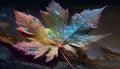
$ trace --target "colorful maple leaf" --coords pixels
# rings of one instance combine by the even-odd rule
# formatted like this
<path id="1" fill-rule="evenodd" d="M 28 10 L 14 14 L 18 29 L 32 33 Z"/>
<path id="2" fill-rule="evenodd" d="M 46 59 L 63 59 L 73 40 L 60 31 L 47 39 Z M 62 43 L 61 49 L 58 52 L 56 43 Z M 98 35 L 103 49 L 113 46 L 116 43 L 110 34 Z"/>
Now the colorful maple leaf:
<path id="1" fill-rule="evenodd" d="M 48 27 L 44 27 L 39 19 L 29 14 L 24 14 L 26 13 L 20 12 L 15 10 L 14 12 L 16 17 L 16 22 L 18 26 L 16 29 L 24 36 L 31 41 L 25 41 L 19 42 L 15 44 L 13 44 L 13 47 L 17 48 L 18 50 L 22 50 L 25 54 L 29 55 L 33 55 L 35 56 L 34 59 L 38 58 L 43 55 L 47 56 L 46 57 L 46 62 L 51 61 L 53 58 L 58 56 L 58 49 L 61 49 L 72 52 L 74 55 L 78 56 L 76 48 L 80 48 L 86 50 L 88 50 L 90 44 L 97 41 L 98 40 L 106 36 L 107 35 L 91 35 L 86 32 L 87 31 L 97 28 L 101 14 L 105 7 L 99 9 L 87 10 L 82 11 L 84 12 L 74 14 L 72 17 L 72 21 L 69 26 L 67 23 L 67 22 L 69 15 L 69 14 L 68 10 L 63 9 L 59 4 L 53 1 L 52 1 L 47 8 L 47 11 L 40 11 L 42 16 L 45 21 L 45 23 L 47 26 Z"/>

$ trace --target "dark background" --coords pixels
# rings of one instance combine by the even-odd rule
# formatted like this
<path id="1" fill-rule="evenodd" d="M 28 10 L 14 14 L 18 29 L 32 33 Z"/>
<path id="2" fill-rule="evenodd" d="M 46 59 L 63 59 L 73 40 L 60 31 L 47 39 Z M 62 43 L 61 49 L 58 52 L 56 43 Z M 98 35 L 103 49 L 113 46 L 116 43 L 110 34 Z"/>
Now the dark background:
<path id="1" fill-rule="evenodd" d="M 110 5 L 119 5 L 120 4 L 119 0 L 53 0 L 56 1 L 62 4 L 63 5 L 107 5 L 105 4 Z M 46 4 L 50 2 L 52 0 L 1 0 L 2 5 L 9 5 L 7 4 L 12 5 L 22 5 L 20 4 L 25 5 L 41 5 L 39 6 Z"/>
<path id="2" fill-rule="evenodd" d="M 51 0 L 0 0 L 0 5 L 3 6 L 10 6 L 20 8 L 30 8 L 34 7 L 34 9 L 37 9 L 39 8 L 42 9 L 40 8 L 44 9 L 45 9 L 45 8 L 48 4 L 50 1 L 53 1 Z M 84 5 L 109 5 L 109 6 L 113 5 L 111 6 L 116 5 L 120 5 L 120 4 L 119 0 L 53 0 L 58 2 L 61 4 L 63 5 L 61 6 L 71 6 L 75 5 L 79 6 Z"/>

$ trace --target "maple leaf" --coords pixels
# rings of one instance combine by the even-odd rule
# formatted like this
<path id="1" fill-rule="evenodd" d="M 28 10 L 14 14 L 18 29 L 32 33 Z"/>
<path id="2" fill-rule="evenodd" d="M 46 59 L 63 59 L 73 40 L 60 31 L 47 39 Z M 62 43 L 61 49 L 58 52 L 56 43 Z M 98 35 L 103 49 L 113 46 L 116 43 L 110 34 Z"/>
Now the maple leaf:
<path id="1" fill-rule="evenodd" d="M 33 55 L 36 57 L 34 57 L 35 59 L 43 55 L 47 56 L 46 57 L 46 62 L 50 61 L 56 56 L 57 58 L 58 54 L 58 49 L 60 49 L 60 50 L 64 48 L 64 50 L 69 51 L 76 55 L 78 57 L 76 48 L 80 48 L 85 50 L 89 50 L 88 47 L 89 47 L 91 43 L 95 42 L 102 38 L 106 36 L 107 35 L 91 35 L 87 34 L 90 33 L 85 31 L 89 31 L 91 29 L 97 28 L 97 27 L 99 20 L 100 16 L 102 12 L 105 7 L 99 9 L 87 10 L 86 10 L 79 14 L 80 13 L 76 13 L 76 14 L 72 16 L 72 21 L 70 25 L 67 25 L 67 21 L 69 14 L 68 10 L 63 9 L 59 4 L 53 1 L 52 1 L 47 8 L 47 11 L 40 11 L 42 16 L 45 21 L 45 24 L 49 27 L 45 28 L 39 20 L 39 19 L 29 14 L 26 14 L 15 10 L 16 22 L 18 26 L 16 29 L 20 32 L 21 32 L 23 36 L 27 37 L 27 38 L 32 41 L 27 42 L 27 41 L 18 42 L 18 43 L 13 45 L 13 47 L 18 48 L 16 49 L 21 50 L 26 53 L 25 54 L 29 55 Z M 67 61 L 66 56 L 63 55 Z M 63 53 L 62 50 L 61 52 Z M 67 62 L 69 63 L 68 60 Z"/>

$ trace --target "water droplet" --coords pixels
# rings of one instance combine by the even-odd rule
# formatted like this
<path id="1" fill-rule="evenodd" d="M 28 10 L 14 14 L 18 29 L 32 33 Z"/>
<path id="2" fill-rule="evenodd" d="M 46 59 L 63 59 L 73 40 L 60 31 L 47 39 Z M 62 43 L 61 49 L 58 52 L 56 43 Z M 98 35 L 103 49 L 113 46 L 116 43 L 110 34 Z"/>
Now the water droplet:
<path id="1" fill-rule="evenodd" d="M 33 18 L 30 22 L 30 24 L 34 23 L 35 22 L 35 18 Z"/>

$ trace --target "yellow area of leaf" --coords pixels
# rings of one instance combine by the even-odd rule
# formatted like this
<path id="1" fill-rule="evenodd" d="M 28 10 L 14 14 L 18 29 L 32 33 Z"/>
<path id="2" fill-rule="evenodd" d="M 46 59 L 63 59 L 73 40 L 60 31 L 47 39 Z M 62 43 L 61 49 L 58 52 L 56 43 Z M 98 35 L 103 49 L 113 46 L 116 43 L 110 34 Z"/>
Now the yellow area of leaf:
<path id="1" fill-rule="evenodd" d="M 51 45 L 55 44 L 52 40 L 46 39 L 43 37 L 45 35 L 39 34 L 33 37 L 34 38 L 40 42 L 45 45 Z"/>

